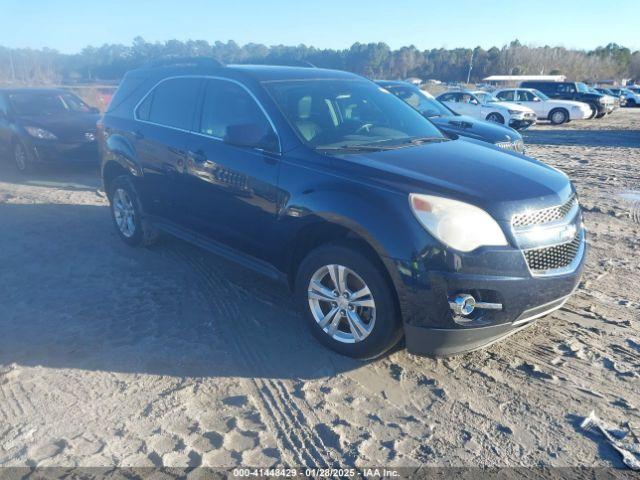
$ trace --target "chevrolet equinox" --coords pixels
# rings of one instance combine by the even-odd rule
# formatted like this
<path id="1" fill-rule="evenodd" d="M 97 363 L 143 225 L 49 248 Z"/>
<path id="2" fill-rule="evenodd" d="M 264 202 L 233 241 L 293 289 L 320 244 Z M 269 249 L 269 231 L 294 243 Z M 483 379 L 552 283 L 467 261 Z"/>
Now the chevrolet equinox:
<path id="1" fill-rule="evenodd" d="M 409 352 L 441 356 L 464 352 L 490 344 L 531 324 L 533 320 L 561 307 L 577 286 L 584 262 L 585 235 L 575 189 L 564 173 L 531 158 L 471 139 L 446 138 L 427 118 L 373 82 L 351 73 L 314 68 L 236 65 L 224 66 L 210 59 L 174 59 L 157 62 L 127 73 L 99 125 L 102 176 L 117 233 L 128 245 L 149 245 L 162 230 L 235 261 L 257 273 L 289 283 L 308 324 L 321 343 L 347 356 L 372 359 L 391 349 L 404 335 Z"/>

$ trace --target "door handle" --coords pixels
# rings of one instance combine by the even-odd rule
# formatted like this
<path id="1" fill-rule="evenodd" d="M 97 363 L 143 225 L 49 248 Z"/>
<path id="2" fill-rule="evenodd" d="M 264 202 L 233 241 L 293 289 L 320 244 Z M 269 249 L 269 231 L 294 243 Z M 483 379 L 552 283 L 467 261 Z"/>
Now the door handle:
<path id="1" fill-rule="evenodd" d="M 187 154 L 189 159 L 190 159 L 195 163 L 201 164 L 206 162 L 207 161 L 207 157 L 205 153 L 202 150 L 194 151 L 189 150 Z"/>

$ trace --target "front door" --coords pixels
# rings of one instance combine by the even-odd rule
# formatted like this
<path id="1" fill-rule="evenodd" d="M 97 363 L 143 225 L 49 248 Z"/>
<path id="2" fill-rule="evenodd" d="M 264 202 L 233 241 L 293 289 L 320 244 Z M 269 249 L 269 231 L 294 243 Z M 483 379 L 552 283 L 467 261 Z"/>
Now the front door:
<path id="1" fill-rule="evenodd" d="M 244 86 L 228 79 L 207 79 L 194 132 L 189 140 L 183 186 L 184 196 L 181 211 L 190 228 L 218 242 L 263 260 L 268 256 L 265 251 L 266 242 L 275 224 L 278 198 L 279 146 L 273 126 L 255 98 Z"/>

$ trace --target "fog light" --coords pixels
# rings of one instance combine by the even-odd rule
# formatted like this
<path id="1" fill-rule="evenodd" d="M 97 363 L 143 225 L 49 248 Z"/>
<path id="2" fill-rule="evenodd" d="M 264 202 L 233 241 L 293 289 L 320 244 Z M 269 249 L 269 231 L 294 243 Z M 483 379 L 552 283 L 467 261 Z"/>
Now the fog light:
<path id="1" fill-rule="evenodd" d="M 448 302 L 453 312 L 459 315 L 468 316 L 474 311 L 476 304 L 474 297 L 468 294 L 461 294 L 456 296 Z"/>
<path id="2" fill-rule="evenodd" d="M 496 310 L 502 310 L 502 304 L 500 303 L 478 302 L 471 294 L 457 294 L 456 296 L 449 299 L 449 305 L 452 311 L 457 315 L 468 316 L 477 308 L 481 309 Z"/>

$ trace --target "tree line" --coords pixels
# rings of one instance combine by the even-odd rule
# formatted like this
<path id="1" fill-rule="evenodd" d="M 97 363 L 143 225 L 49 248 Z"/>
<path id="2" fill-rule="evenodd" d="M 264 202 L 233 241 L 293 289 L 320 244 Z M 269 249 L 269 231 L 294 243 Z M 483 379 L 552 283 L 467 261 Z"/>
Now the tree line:
<path id="1" fill-rule="evenodd" d="M 117 82 L 126 71 L 162 57 L 212 57 L 226 64 L 236 63 L 289 64 L 300 62 L 308 62 L 316 66 L 350 71 L 372 78 L 403 79 L 412 76 L 449 82 L 465 81 L 470 72 L 470 81 L 477 82 L 491 74 L 562 74 L 573 80 L 594 81 L 607 79 L 640 78 L 640 53 L 614 43 L 589 51 L 568 49 L 561 47 L 522 45 L 517 39 L 500 48 L 466 48 L 421 50 L 411 45 L 394 50 L 384 43 L 356 43 L 347 49 L 320 49 L 304 45 L 292 46 L 268 46 L 251 43 L 241 46 L 234 41 L 209 43 L 203 40 L 148 42 L 137 36 L 130 45 L 108 44 L 97 47 L 89 46 L 75 54 L 64 54 L 52 49 L 12 49 L 0 46 L 0 83 L 35 84 L 47 84 L 67 82 Z"/>

